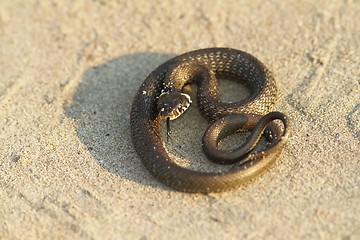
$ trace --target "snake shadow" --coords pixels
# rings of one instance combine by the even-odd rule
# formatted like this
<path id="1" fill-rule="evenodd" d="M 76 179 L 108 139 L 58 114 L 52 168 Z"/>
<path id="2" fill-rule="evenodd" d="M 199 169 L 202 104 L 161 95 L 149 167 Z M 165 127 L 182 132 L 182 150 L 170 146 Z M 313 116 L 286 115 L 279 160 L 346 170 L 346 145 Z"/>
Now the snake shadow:
<path id="1" fill-rule="evenodd" d="M 64 108 L 66 116 L 76 120 L 77 124 L 77 134 L 82 143 L 86 146 L 91 154 L 102 167 L 119 176 L 135 182 L 157 188 L 166 188 L 154 180 L 142 165 L 132 145 L 130 127 L 130 112 L 133 99 L 139 87 L 149 73 L 159 65 L 175 55 L 167 54 L 144 52 L 140 52 L 119 57 L 90 68 L 85 71 L 73 97 L 72 103 Z"/>
<path id="2" fill-rule="evenodd" d="M 65 115 L 77 121 L 77 135 L 97 162 L 104 168 L 122 178 L 147 186 L 160 189 L 169 189 L 153 178 L 142 164 L 140 159 L 137 155 L 132 144 L 130 126 L 130 112 L 133 99 L 139 87 L 152 70 L 167 60 L 175 56 L 174 54 L 167 54 L 142 52 L 126 55 L 112 59 L 97 66 L 91 67 L 85 71 L 73 97 L 71 104 L 65 107 Z M 201 143 L 202 136 L 208 124 L 199 112 L 195 95 L 197 90 L 191 87 L 187 93 L 191 95 L 193 102 L 192 106 L 185 112 L 184 116 L 176 120 L 176 124 L 172 124 L 172 132 L 174 136 L 167 144 L 170 152 L 174 154 L 174 159 L 177 164 L 199 171 L 224 171 L 230 166 L 222 166 L 209 162 L 203 154 Z M 232 81 L 223 79 L 220 83 L 220 92 L 224 93 L 223 101 L 237 101 L 245 98 L 250 94 L 247 88 Z M 225 146 L 231 146 L 239 143 L 239 136 L 234 136 L 233 141 L 225 142 Z M 165 126 L 163 130 L 165 136 Z"/>

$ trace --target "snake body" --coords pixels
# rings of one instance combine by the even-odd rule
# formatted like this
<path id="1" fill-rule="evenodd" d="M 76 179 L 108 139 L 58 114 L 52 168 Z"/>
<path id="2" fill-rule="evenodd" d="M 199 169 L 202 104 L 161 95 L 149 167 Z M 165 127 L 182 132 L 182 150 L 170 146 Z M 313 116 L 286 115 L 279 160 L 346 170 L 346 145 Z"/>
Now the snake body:
<path id="1" fill-rule="evenodd" d="M 207 193 L 226 191 L 237 187 L 261 173 L 273 164 L 281 152 L 288 136 L 286 116 L 279 112 L 271 112 L 277 98 L 277 91 L 274 79 L 270 72 L 258 59 L 243 51 L 227 48 L 210 48 L 197 50 L 180 55 L 169 60 L 158 67 L 144 80 L 134 99 L 131 112 L 131 127 L 133 144 L 144 165 L 153 176 L 163 183 L 178 191 Z M 160 133 L 161 121 L 178 117 L 185 111 L 191 101 L 187 95 L 182 92 L 182 88 L 189 83 L 195 83 L 197 87 L 197 94 L 199 111 L 212 123 L 203 136 L 203 150 L 210 160 L 225 164 L 235 164 L 229 170 L 222 172 L 203 172 L 187 169 L 176 164 L 168 154 L 165 143 Z M 221 102 L 218 87 L 218 78 L 225 78 L 240 81 L 250 89 L 250 96 L 245 100 L 234 103 Z M 244 145 L 229 151 L 217 149 L 218 142 L 226 136 L 239 131 L 253 131 Z M 258 152 L 253 151 L 263 132 L 268 142 L 266 149 Z M 283 130 L 273 120 L 280 119 L 284 125 Z M 175 105 L 174 109 L 168 109 L 170 105 Z"/>

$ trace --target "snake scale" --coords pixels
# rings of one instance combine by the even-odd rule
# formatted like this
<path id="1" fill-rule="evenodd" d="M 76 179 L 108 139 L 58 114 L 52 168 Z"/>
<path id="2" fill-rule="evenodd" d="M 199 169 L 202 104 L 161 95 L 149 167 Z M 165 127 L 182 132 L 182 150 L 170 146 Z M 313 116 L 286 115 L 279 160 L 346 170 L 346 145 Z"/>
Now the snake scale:
<path id="1" fill-rule="evenodd" d="M 277 98 L 277 90 L 274 79 L 271 73 L 258 59 L 247 53 L 239 50 L 228 48 L 209 48 L 188 52 L 173 58 L 164 63 L 151 72 L 142 84 L 135 96 L 132 107 L 130 120 L 133 144 L 144 165 L 152 175 L 164 184 L 178 191 L 204 193 L 225 191 L 236 188 L 258 175 L 272 165 L 280 154 L 288 137 L 288 125 L 286 115 L 279 112 L 271 112 Z M 212 161 L 223 164 L 234 164 L 229 170 L 218 172 L 204 172 L 187 169 L 176 164 L 169 155 L 160 130 L 163 121 L 167 122 L 169 129 L 169 122 L 179 116 L 189 107 L 191 100 L 189 96 L 182 92 L 183 87 L 189 83 L 197 84 L 197 97 L 200 112 L 211 122 L 204 135 L 202 142 L 204 154 Z M 217 79 L 223 78 L 239 81 L 250 89 L 250 95 L 247 99 L 233 103 L 221 102 Z M 222 138 L 239 131 L 250 131 L 251 133 L 247 140 L 239 147 L 229 150 L 223 150 L 216 148 Z M 260 151 L 253 151 L 262 135 L 267 140 L 266 149 Z M 282 123 L 283 127 L 274 121 L 278 118 Z M 170 128 L 167 132 L 170 136 Z"/>

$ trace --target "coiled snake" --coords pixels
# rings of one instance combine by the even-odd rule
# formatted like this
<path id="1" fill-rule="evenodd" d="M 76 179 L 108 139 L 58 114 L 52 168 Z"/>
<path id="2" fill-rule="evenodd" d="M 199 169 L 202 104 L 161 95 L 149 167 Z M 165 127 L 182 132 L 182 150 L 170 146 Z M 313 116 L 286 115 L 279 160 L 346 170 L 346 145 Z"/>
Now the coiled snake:
<path id="1" fill-rule="evenodd" d="M 176 190 L 186 192 L 199 192 L 203 193 L 224 191 L 235 188 L 256 176 L 272 165 L 281 152 L 288 137 L 286 116 L 279 112 L 270 112 L 276 100 L 277 91 L 274 80 L 270 72 L 261 62 L 251 55 L 243 51 L 227 48 L 211 48 L 192 51 L 173 58 L 164 63 L 154 70 L 143 82 L 134 99 L 131 112 L 131 127 L 133 144 L 145 167 L 160 181 Z M 229 170 L 222 172 L 200 172 L 182 167 L 174 163 L 167 152 L 166 145 L 160 133 L 161 121 L 167 121 L 169 129 L 169 121 L 178 117 L 187 109 L 191 102 L 190 96 L 182 92 L 183 86 L 194 82 L 197 86 L 197 95 L 200 112 L 211 122 L 203 137 L 203 150 L 209 159 L 218 163 L 227 164 L 235 164 Z M 235 103 L 220 102 L 220 97 L 217 78 L 225 78 L 240 81 L 250 89 L 250 96 L 245 100 Z M 250 135 L 244 144 L 236 149 L 228 150 L 219 150 L 217 145 L 221 139 L 237 131 L 251 131 Z M 263 134 L 267 141 L 266 149 L 257 152 L 252 151 Z M 283 124 L 283 128 L 273 121 L 279 118 Z"/>

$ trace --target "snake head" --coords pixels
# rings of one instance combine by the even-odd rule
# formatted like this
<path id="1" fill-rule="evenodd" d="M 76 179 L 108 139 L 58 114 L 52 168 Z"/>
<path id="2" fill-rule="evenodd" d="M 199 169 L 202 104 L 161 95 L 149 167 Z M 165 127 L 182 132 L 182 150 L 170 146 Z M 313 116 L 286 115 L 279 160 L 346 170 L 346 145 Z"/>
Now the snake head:
<path id="1" fill-rule="evenodd" d="M 167 118 L 171 120 L 175 119 L 181 115 L 187 110 L 191 103 L 192 102 L 190 96 L 187 94 L 179 92 L 163 92 L 159 97 L 157 105 L 158 111 L 159 111 L 159 115 L 165 118 Z"/>

